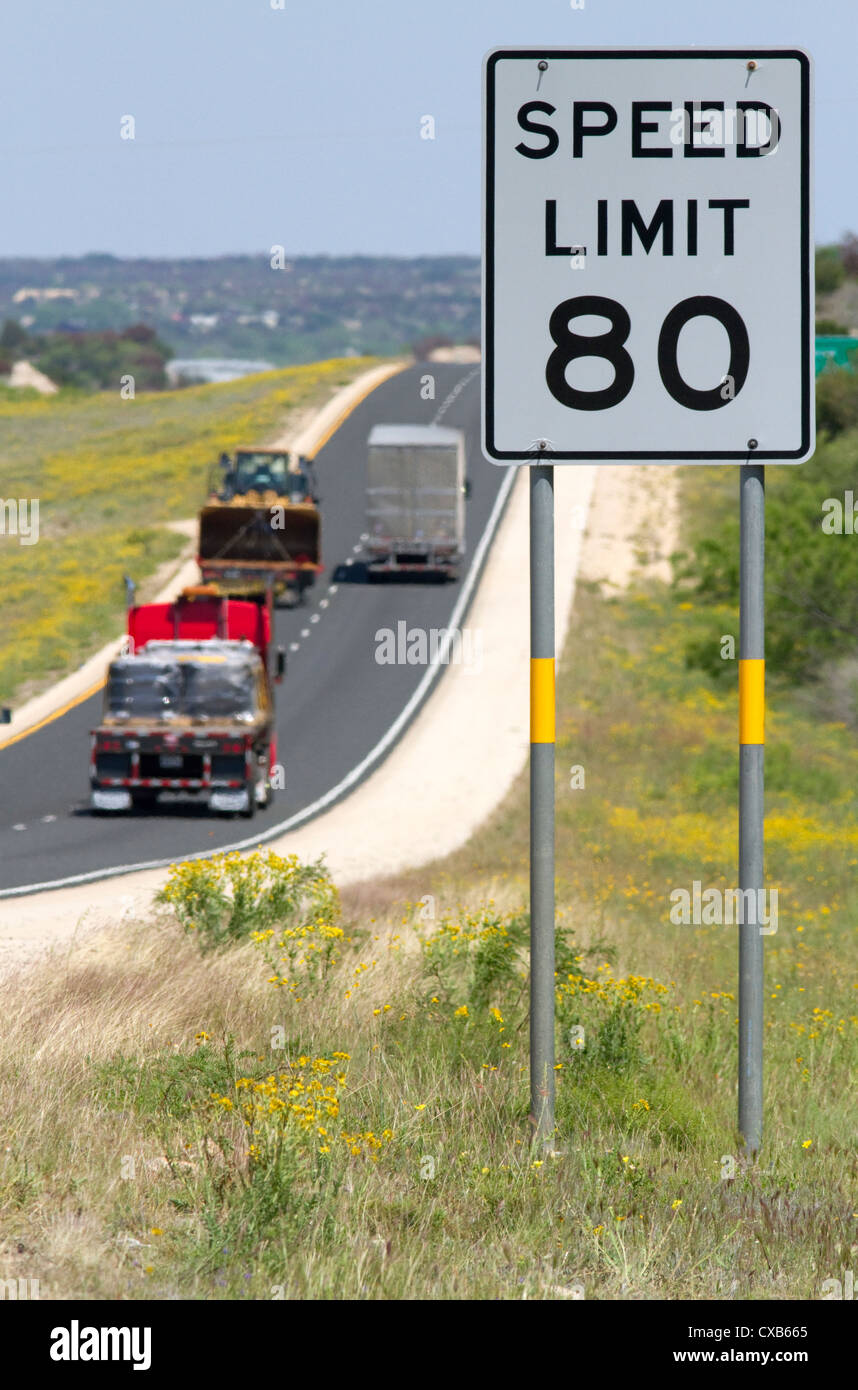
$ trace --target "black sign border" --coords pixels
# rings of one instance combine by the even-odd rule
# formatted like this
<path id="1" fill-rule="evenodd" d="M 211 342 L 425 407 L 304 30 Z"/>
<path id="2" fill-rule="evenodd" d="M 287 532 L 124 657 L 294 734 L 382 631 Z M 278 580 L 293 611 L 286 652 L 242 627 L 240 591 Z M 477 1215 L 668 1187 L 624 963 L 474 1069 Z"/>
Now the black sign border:
<path id="1" fill-rule="evenodd" d="M 749 462 L 800 460 L 811 453 L 811 411 L 813 383 L 811 372 L 810 313 L 810 56 L 802 50 L 790 48 L 762 49 L 561 49 L 548 47 L 544 49 L 499 49 L 490 51 L 485 60 L 484 120 L 483 373 L 483 452 L 491 462 L 533 462 L 535 452 L 500 451 L 494 447 L 494 315 L 495 109 L 495 67 L 499 61 L 511 59 L 534 62 L 549 56 L 562 59 L 666 59 L 713 58 L 745 60 L 789 57 L 799 62 L 801 79 L 800 160 L 802 385 L 800 446 L 795 450 L 715 451 L 670 450 L 573 452 L 554 450 L 539 456 L 542 461 L 692 461 Z"/>

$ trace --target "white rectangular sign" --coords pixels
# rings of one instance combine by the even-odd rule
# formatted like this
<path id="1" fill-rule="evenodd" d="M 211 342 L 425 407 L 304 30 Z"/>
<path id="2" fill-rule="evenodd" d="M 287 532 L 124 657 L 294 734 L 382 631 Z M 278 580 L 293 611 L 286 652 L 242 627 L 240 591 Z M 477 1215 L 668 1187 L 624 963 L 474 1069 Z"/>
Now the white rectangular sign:
<path id="1" fill-rule="evenodd" d="M 752 50 L 615 50 L 497 49 L 486 55 L 484 71 L 483 451 L 493 462 L 550 461 L 802 461 L 814 448 L 814 387 L 811 198 L 811 60 L 798 49 Z"/>

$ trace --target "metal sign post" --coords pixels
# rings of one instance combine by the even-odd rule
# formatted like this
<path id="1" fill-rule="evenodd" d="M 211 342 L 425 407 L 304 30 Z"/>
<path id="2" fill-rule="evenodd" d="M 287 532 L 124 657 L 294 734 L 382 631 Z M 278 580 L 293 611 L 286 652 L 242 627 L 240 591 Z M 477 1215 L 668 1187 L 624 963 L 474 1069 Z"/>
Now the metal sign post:
<path id="1" fill-rule="evenodd" d="M 551 1149 L 554 1145 L 555 1057 L 554 1021 L 555 969 L 555 900 L 554 877 L 555 824 L 555 633 L 554 610 L 554 473 L 552 465 L 534 465 L 530 470 L 530 613 L 531 617 L 530 704 L 530 894 L 531 916 L 530 1032 L 531 1121 L 536 1141 Z"/>
<path id="2" fill-rule="evenodd" d="M 756 1152 L 761 1145 L 763 1105 L 763 937 L 760 926 L 761 911 L 748 911 L 749 898 L 759 908 L 763 886 L 764 848 L 764 589 L 765 498 L 763 465 L 748 465 L 740 468 L 740 637 L 739 664 L 739 887 L 744 908 L 739 924 L 739 1062 L 738 1095 L 739 1127 L 748 1152 Z"/>
<path id="3" fill-rule="evenodd" d="M 493 49 L 484 60 L 483 392 L 482 452 L 501 467 L 531 462 L 531 1117 L 535 1134 L 546 1145 L 554 1141 L 554 709 L 553 466 L 613 461 L 741 464 L 740 809 L 739 884 L 744 911 L 739 928 L 739 1125 L 749 1152 L 759 1149 L 762 1127 L 763 944 L 760 926 L 763 877 L 763 463 L 801 463 L 814 449 L 811 65 L 809 55 L 795 48 L 591 49 Z"/>

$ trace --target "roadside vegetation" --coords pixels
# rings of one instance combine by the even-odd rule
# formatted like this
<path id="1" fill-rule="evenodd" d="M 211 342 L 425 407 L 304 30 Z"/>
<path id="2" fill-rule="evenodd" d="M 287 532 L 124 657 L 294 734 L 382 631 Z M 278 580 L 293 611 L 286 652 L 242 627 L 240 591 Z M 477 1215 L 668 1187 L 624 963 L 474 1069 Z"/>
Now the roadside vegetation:
<path id="1" fill-rule="evenodd" d="M 746 1161 L 736 1131 L 736 927 L 671 923 L 670 892 L 736 884 L 736 668 L 721 640 L 738 634 L 735 588 L 714 593 L 685 556 L 674 586 L 652 584 L 611 600 L 592 587 L 580 592 L 558 683 L 557 1155 L 530 1146 L 527 1017 L 527 779 L 460 853 L 414 873 L 338 892 L 324 867 L 263 851 L 174 867 L 154 917 L 93 941 L 27 979 L 0 984 L 4 1028 L 0 1051 L 0 1276 L 41 1279 L 42 1296 L 160 1298 L 819 1298 L 824 1280 L 842 1279 L 858 1258 L 858 1156 L 854 1147 L 858 1049 L 857 818 L 854 713 L 830 717 L 855 640 L 846 633 L 815 681 L 786 653 L 773 657 L 767 733 L 767 886 L 779 889 L 777 933 L 766 937 L 765 1138 L 758 1162 Z M 844 432 L 801 469 L 768 469 L 772 517 L 792 516 L 795 563 L 816 544 L 821 503 L 858 455 L 858 436 Z M 736 507 L 735 469 L 683 469 L 683 538 L 690 553 L 728 529 Z M 832 569 L 856 538 L 824 536 Z M 769 607 L 777 654 L 783 596 L 774 592 Z M 700 655 L 711 647 L 728 678 Z"/>
<path id="2" fill-rule="evenodd" d="M 852 232 L 846 232 L 839 243 L 832 243 L 817 246 L 815 253 L 815 281 L 817 294 L 829 294 L 835 291 L 848 279 L 858 279 L 858 236 Z"/>
<path id="3" fill-rule="evenodd" d="M 81 332 L 57 331 L 47 334 L 30 334 L 14 319 L 7 319 L 0 330 L 0 375 L 9 375 L 16 360 L 28 360 L 57 385 L 84 391 L 114 390 L 131 374 L 137 391 L 163 390 L 167 386 L 166 363 L 173 351 L 156 337 L 155 330 L 142 323 L 133 324 L 121 331 Z"/>
<path id="4" fill-rule="evenodd" d="M 858 725 L 858 550 L 855 542 L 858 494 L 858 371 L 828 367 L 816 379 L 818 444 L 813 458 L 799 466 L 773 466 L 766 469 L 767 678 L 791 689 L 814 692 L 820 711 L 846 719 L 854 730 Z M 695 543 L 677 567 L 682 582 L 698 600 L 705 600 L 704 617 L 686 643 L 687 659 L 723 682 L 735 682 L 734 668 L 721 655 L 718 623 L 731 622 L 738 641 L 737 611 L 739 536 L 738 501 L 734 485 L 716 490 L 705 472 L 698 483 L 691 477 L 686 486 L 688 523 L 685 531 Z"/>
<path id="5" fill-rule="evenodd" d="M 815 332 L 817 336 L 855 336 L 858 323 L 858 235 L 848 231 L 839 242 L 817 246 L 815 256 L 816 321 Z"/>
<path id="6" fill-rule="evenodd" d="M 121 399 L 118 391 L 85 397 L 66 392 L 42 398 L 31 392 L 0 391 L 0 499 L 39 499 L 38 544 L 23 544 L 16 534 L 0 534 L 3 568 L 4 638 L 0 651 L 0 700 L 29 694 L 64 673 L 124 627 L 124 573 L 144 582 L 160 565 L 178 556 L 188 540 L 165 528 L 167 522 L 193 518 L 204 501 L 209 473 L 221 450 L 267 440 L 284 428 L 293 412 L 319 406 L 337 389 L 372 364 L 372 359 L 357 358 L 314 363 L 228 382 Z"/>

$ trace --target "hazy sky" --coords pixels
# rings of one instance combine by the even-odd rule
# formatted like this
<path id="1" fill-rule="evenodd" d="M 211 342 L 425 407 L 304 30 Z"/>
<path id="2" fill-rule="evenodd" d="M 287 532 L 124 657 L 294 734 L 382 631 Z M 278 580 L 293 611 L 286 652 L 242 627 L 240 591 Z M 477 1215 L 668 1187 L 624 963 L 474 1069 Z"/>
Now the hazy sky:
<path id="1" fill-rule="evenodd" d="M 201 255 L 262 251 L 281 243 L 292 253 L 478 253 L 480 244 L 480 144 L 481 58 L 488 48 L 504 44 L 575 46 L 795 45 L 808 49 L 816 63 L 816 240 L 832 240 L 858 225 L 858 168 L 854 132 L 858 108 L 858 7 L 855 0 L 589 0 L 579 10 L 567 0 L 155 0 L 0 0 L 0 188 L 0 255 L 51 255 L 106 251 L 119 255 Z M 436 140 L 420 139 L 420 117 L 435 118 Z M 134 116 L 136 139 L 120 140 L 120 119 Z"/>

